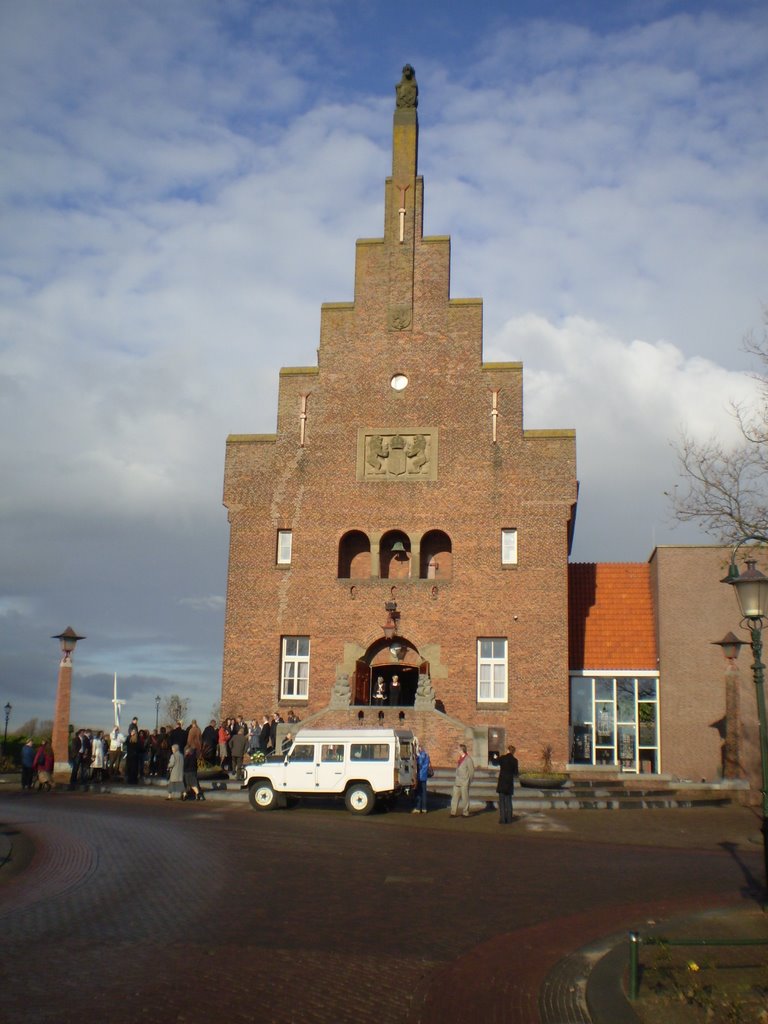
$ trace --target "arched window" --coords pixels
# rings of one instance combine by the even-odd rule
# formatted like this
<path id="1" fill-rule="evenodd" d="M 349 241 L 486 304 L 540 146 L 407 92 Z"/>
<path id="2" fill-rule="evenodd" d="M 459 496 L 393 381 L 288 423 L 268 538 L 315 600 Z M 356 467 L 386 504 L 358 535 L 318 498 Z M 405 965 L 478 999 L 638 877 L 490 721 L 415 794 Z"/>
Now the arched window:
<path id="1" fill-rule="evenodd" d="M 366 534 L 360 531 L 354 530 L 344 535 L 339 542 L 338 567 L 338 578 L 369 578 L 371 573 L 371 563 L 370 542 Z"/>
<path id="2" fill-rule="evenodd" d="M 383 535 L 380 542 L 380 575 L 382 579 L 404 579 L 411 576 L 411 548 L 409 536 L 402 531 L 394 530 Z"/>
<path id="3" fill-rule="evenodd" d="M 420 549 L 420 578 L 437 580 L 450 578 L 452 574 L 452 547 L 450 537 L 442 531 L 437 530 L 427 532 L 422 539 Z"/>

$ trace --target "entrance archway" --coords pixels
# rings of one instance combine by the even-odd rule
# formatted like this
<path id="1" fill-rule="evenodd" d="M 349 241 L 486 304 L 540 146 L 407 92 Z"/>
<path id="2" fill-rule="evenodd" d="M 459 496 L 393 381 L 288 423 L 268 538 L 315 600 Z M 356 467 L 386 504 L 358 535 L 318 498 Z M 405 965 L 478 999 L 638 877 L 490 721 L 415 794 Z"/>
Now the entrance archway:
<path id="1" fill-rule="evenodd" d="M 389 707 L 414 705 L 420 674 L 428 674 L 429 666 L 420 657 L 416 648 L 406 638 L 399 637 L 389 640 L 383 637 L 371 645 L 364 655 L 356 664 L 353 692 L 353 702 L 355 706 Z"/>

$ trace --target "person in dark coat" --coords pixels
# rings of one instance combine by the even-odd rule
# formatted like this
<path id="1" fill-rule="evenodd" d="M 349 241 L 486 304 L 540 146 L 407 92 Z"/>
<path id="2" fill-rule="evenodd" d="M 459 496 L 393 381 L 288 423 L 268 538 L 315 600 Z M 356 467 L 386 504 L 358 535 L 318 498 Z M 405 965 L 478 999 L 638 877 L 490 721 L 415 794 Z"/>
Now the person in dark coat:
<path id="1" fill-rule="evenodd" d="M 144 743 L 140 733 L 134 729 L 131 729 L 125 747 L 125 764 L 126 778 L 129 785 L 137 785 L 143 773 Z"/>
<path id="2" fill-rule="evenodd" d="M 70 742 L 69 755 L 72 768 L 69 788 L 74 791 L 79 781 L 86 789 L 88 785 L 91 757 L 91 740 L 85 729 L 80 729 L 78 733 L 74 734 Z"/>
<path id="3" fill-rule="evenodd" d="M 22 770 L 21 773 L 21 788 L 31 790 L 34 776 L 34 764 L 36 753 L 33 739 L 29 738 L 22 748 L 21 755 Z"/>
<path id="4" fill-rule="evenodd" d="M 200 785 L 198 777 L 198 758 L 197 749 L 188 744 L 184 751 L 183 760 L 183 773 L 184 793 L 182 793 L 182 799 L 190 799 L 205 800 L 205 796 Z"/>
<path id="5" fill-rule="evenodd" d="M 390 681 L 389 688 L 389 704 L 393 706 L 399 706 L 401 703 L 401 693 L 402 687 L 398 675 L 393 675 Z"/>
<path id="6" fill-rule="evenodd" d="M 511 823 L 513 819 L 513 798 L 515 777 L 519 771 L 517 758 L 514 756 L 516 748 L 510 744 L 507 753 L 498 759 L 499 769 L 499 775 L 496 790 L 499 796 L 499 824 Z"/>
<path id="7" fill-rule="evenodd" d="M 265 715 L 262 719 L 259 740 L 259 750 L 266 755 L 269 745 L 270 737 L 270 722 L 268 716 Z"/>
<path id="8" fill-rule="evenodd" d="M 177 721 L 176 726 L 171 731 L 169 735 L 169 741 L 170 745 L 177 744 L 180 751 L 184 751 L 187 745 L 187 739 L 189 730 L 184 728 L 181 721 Z"/>
<path id="9" fill-rule="evenodd" d="M 215 720 L 212 720 L 208 726 L 202 731 L 202 756 L 207 764 L 214 764 L 218 742 L 218 732 Z"/>
<path id="10" fill-rule="evenodd" d="M 283 721 L 279 713 L 274 713 L 271 718 L 269 725 L 269 748 L 273 754 L 277 753 L 277 727 Z"/>

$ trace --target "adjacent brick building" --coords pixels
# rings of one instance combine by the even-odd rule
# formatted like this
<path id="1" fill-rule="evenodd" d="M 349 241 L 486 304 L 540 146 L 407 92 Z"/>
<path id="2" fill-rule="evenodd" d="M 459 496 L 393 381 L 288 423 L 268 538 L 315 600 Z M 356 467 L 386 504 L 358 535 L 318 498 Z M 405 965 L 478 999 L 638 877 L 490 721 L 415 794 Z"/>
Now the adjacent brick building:
<path id="1" fill-rule="evenodd" d="M 575 766 L 611 766 L 632 772 L 649 772 L 694 781 L 718 779 L 747 780 L 756 792 L 761 786 L 760 757 L 755 692 L 748 654 L 738 662 L 724 658 L 719 641 L 735 631 L 746 644 L 749 634 L 739 630 L 739 610 L 731 588 L 720 584 L 729 566 L 731 550 L 718 546 L 658 546 L 645 564 L 573 564 L 569 567 L 570 669 L 570 762 Z"/>

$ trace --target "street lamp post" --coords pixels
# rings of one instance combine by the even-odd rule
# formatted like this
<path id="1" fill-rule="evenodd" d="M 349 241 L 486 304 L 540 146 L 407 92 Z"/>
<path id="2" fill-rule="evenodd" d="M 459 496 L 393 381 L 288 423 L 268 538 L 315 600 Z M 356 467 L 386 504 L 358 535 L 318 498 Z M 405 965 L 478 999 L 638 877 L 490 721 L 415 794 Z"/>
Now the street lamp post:
<path id="1" fill-rule="evenodd" d="M 157 734 L 159 722 L 159 709 L 161 701 L 160 694 L 155 697 L 156 712 L 155 731 Z"/>
<path id="2" fill-rule="evenodd" d="M 59 640 L 62 656 L 59 665 L 55 711 L 52 738 L 54 758 L 54 772 L 60 776 L 69 777 L 70 768 L 68 758 L 70 706 L 71 702 L 72 668 L 71 657 L 78 641 L 86 638 L 77 634 L 70 625 L 66 630 L 52 638 Z"/>
<path id="3" fill-rule="evenodd" d="M 7 739 L 8 727 L 10 716 L 12 709 L 12 705 L 8 701 L 4 707 L 5 717 L 5 726 L 2 753 L 5 754 L 6 747 L 7 743 Z"/>
<path id="4" fill-rule="evenodd" d="M 768 719 L 765 700 L 765 666 L 762 660 L 762 639 L 763 621 L 768 615 L 768 577 L 755 568 L 756 560 L 752 557 L 745 558 L 747 568 L 740 574 L 736 565 L 736 555 L 741 546 L 750 541 L 768 544 L 768 538 L 757 534 L 743 538 L 733 549 L 727 577 L 722 582 L 731 585 L 734 589 L 742 616 L 742 628 L 749 630 L 753 655 L 752 671 L 755 685 L 758 715 L 762 784 L 762 825 L 765 885 L 768 890 Z"/>

